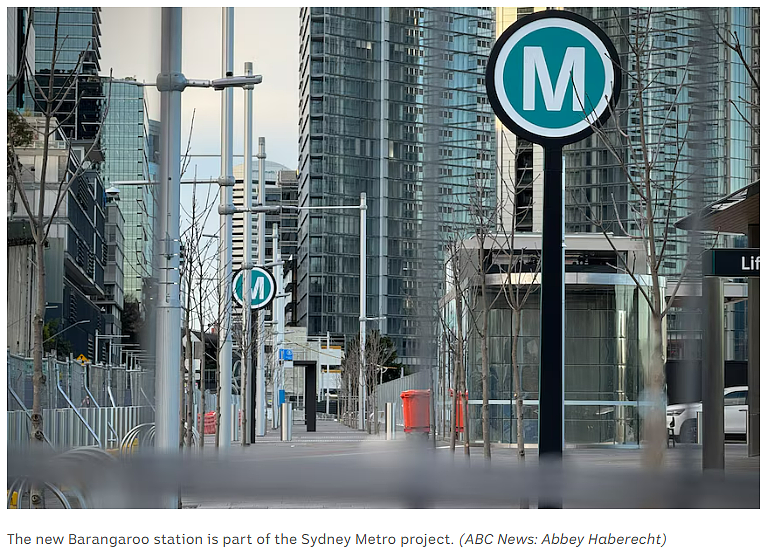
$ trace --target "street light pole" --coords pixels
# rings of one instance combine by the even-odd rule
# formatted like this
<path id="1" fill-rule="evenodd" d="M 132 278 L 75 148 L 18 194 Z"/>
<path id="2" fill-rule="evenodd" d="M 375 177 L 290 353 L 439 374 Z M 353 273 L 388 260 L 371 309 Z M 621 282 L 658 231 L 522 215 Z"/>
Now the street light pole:
<path id="1" fill-rule="evenodd" d="M 242 282 L 243 292 L 243 336 L 241 344 L 243 390 L 241 394 L 242 406 L 241 441 L 242 445 L 247 445 L 250 441 L 251 415 L 255 414 L 251 406 L 251 372 L 252 346 L 251 301 L 252 235 L 251 230 L 252 220 L 251 211 L 247 211 L 244 215 L 245 219 L 244 230 L 244 258 Z M 253 126 L 252 122 L 253 110 L 253 86 L 245 88 L 244 119 L 245 123 L 244 144 L 245 157 L 244 162 L 244 185 L 245 205 L 247 210 L 251 210 L 252 204 L 252 153 Z M 245 75 L 253 75 L 253 62 L 245 62 Z"/>
<path id="2" fill-rule="evenodd" d="M 280 299 L 277 295 L 273 300 L 272 315 L 272 319 L 276 321 L 276 340 L 273 341 L 274 345 L 272 350 L 276 358 L 273 365 L 272 372 L 272 428 L 276 429 L 277 395 L 277 381 L 279 361 L 279 330 L 283 319 L 283 315 L 280 309 Z M 276 289 L 276 295 L 281 294 L 279 277 L 283 272 L 283 266 L 280 265 L 279 244 L 279 231 L 278 224 L 274 222 L 272 232 L 272 261 L 275 273 Z"/>
<path id="3" fill-rule="evenodd" d="M 159 246 L 161 263 L 159 269 L 159 286 L 164 288 L 163 293 L 158 294 L 157 311 L 157 345 L 167 345 L 163 348 L 156 348 L 156 397 L 162 400 L 156 408 L 156 449 L 163 453 L 176 453 L 179 447 L 179 389 L 181 312 L 179 287 L 180 195 L 180 177 L 181 91 L 172 85 L 173 78 L 181 75 L 182 15 L 182 8 L 162 8 L 161 73 L 156 80 L 168 81 L 164 86 L 158 86 L 160 93 L 160 161 Z M 162 508 L 178 508 L 178 498 L 175 493 L 162 497 Z"/>
<path id="4" fill-rule="evenodd" d="M 264 310 L 260 309 L 258 313 L 258 329 L 257 334 L 258 338 L 257 345 L 258 350 L 257 363 L 256 396 L 256 430 L 257 436 L 264 436 L 266 432 L 265 409 L 265 373 L 264 369 L 265 359 L 264 329 L 265 317 Z M 258 194 L 258 202 L 260 206 L 265 206 L 266 202 L 265 193 L 265 176 L 264 164 L 266 156 L 264 136 L 258 138 L 258 177 L 259 181 Z M 263 267 L 265 263 L 265 212 L 260 212 L 258 218 L 258 266 Z"/>
<path id="5" fill-rule="evenodd" d="M 366 313 L 366 193 L 361 193 L 360 208 L 360 313 L 359 317 L 360 335 L 360 362 L 358 387 L 359 407 L 359 413 L 358 430 L 364 430 L 365 426 L 365 380 L 366 358 L 365 348 L 366 342 L 366 324 L 367 320 Z"/>
<path id="6" fill-rule="evenodd" d="M 231 439 L 232 411 L 231 401 L 232 359 L 231 323 L 232 295 L 230 290 L 232 261 L 232 221 L 230 215 L 220 214 L 220 225 L 218 274 L 220 301 L 219 358 L 220 380 L 218 384 L 220 392 L 219 397 L 220 410 L 219 416 L 219 449 L 224 450 L 230 446 Z M 233 133 L 233 90 L 224 89 L 222 98 L 221 121 L 221 175 L 219 180 L 220 188 L 220 207 L 233 205 L 232 187 L 234 183 L 232 151 Z M 234 8 L 223 8 L 222 17 L 223 54 L 222 59 L 223 78 L 233 76 Z"/>

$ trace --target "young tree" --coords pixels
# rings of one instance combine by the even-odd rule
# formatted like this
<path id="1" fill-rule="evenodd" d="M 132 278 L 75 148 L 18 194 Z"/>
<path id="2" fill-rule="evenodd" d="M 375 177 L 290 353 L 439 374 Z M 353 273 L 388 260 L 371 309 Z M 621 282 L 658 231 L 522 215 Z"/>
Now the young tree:
<path id="1" fill-rule="evenodd" d="M 44 84 L 37 76 L 29 79 L 30 92 L 43 100 L 35 107 L 40 114 L 31 126 L 23 125 L 17 115 L 11 116 L 7 166 L 9 182 L 29 221 L 35 248 L 35 262 L 32 268 L 36 278 L 36 304 L 33 329 L 33 371 L 32 440 L 40 445 L 44 440 L 41 398 L 46 377 L 43 373 L 43 333 L 45 314 L 45 246 L 58 213 L 71 187 L 81 179 L 88 168 L 91 155 L 99 145 L 102 126 L 98 125 L 98 130 L 90 146 L 80 158 L 74 154 L 71 143 L 67 143 L 62 156 L 60 142 L 55 139 L 60 133 L 59 125 L 62 119 L 74 118 L 82 97 L 76 98 L 72 108 L 62 114 L 62 107 L 74 89 L 85 58 L 90 48 L 89 43 L 79 55 L 74 67 L 68 71 L 61 71 L 56 67 L 65 37 L 59 37 L 60 10 L 56 9 L 49 76 Z M 39 171 L 33 171 L 19 163 L 19 154 L 23 148 L 30 146 L 30 126 L 36 143 L 41 144 L 37 156 L 40 160 Z M 26 55 L 21 55 L 17 74 L 34 74 L 36 68 L 30 66 Z M 42 490 L 34 486 L 31 494 L 34 507 L 43 507 Z M 54 173 L 54 157 L 65 158 L 65 163 Z M 34 12 L 31 8 L 26 36 L 33 26 Z M 108 93 L 103 103 L 101 118 L 108 112 Z M 10 93 L 21 81 L 15 80 L 7 92 Z"/>
<path id="2" fill-rule="evenodd" d="M 626 184 L 627 197 L 616 200 L 614 193 L 610 195 L 612 217 L 605 217 L 605 207 L 591 207 L 581 191 L 573 199 L 584 219 L 600 231 L 618 256 L 617 270 L 628 273 L 647 307 L 650 321 L 650 351 L 647 366 L 643 428 L 645 464 L 652 469 L 662 465 L 666 446 L 665 401 L 665 363 L 664 322 L 673 307 L 680 287 L 688 276 L 697 272 L 699 258 L 693 247 L 694 235 L 687 240 L 677 235 L 674 226 L 677 212 L 699 204 L 705 193 L 706 180 L 704 156 L 700 153 L 710 139 L 706 134 L 707 84 L 697 76 L 707 73 L 712 57 L 707 54 L 710 43 L 698 41 L 699 46 L 689 49 L 674 49 L 687 57 L 687 64 L 675 68 L 676 82 L 669 88 L 661 79 L 667 69 L 660 65 L 656 37 L 660 32 L 653 23 L 657 15 L 651 8 L 631 8 L 627 20 L 614 13 L 614 21 L 626 50 L 621 56 L 621 71 L 629 88 L 623 92 L 618 106 L 612 106 L 613 115 L 605 127 L 592 127 L 595 137 L 612 158 Z M 628 262 L 612 242 L 614 232 L 631 238 L 643 245 L 649 284 L 645 284 L 639 274 L 641 270 Z M 660 277 L 674 273 L 674 288 L 664 292 Z M 702 25 L 694 24 L 686 31 L 706 40 Z M 686 256 L 680 252 L 682 245 L 687 247 Z"/>

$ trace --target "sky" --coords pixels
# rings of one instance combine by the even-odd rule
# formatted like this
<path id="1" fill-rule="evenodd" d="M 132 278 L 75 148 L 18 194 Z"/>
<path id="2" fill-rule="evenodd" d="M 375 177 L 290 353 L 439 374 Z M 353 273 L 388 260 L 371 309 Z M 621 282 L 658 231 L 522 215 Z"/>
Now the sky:
<path id="1" fill-rule="evenodd" d="M 254 89 L 254 124 L 255 150 L 257 137 L 265 136 L 267 159 L 295 169 L 297 164 L 298 132 L 299 8 L 248 8 L 236 7 L 234 15 L 234 74 L 244 74 L 244 61 L 253 61 L 255 74 L 262 74 L 263 82 Z M 154 82 L 160 68 L 161 8 L 105 8 L 102 12 L 102 74 L 108 75 L 111 70 L 116 78 L 135 77 L 140 81 Z M 212 79 L 222 76 L 222 8 L 183 8 L 183 32 L 182 71 L 187 78 Z M 187 144 L 192 115 L 196 109 L 190 154 L 220 154 L 220 127 L 221 93 L 208 89 L 188 89 L 182 94 L 183 150 Z M 234 154 L 243 154 L 243 91 L 237 88 L 234 93 Z M 200 178 L 218 177 L 220 173 L 220 158 L 194 158 L 185 177 L 192 177 L 195 164 Z M 154 89 L 148 89 L 149 116 L 159 119 L 159 93 Z M 242 163 L 242 158 L 234 158 L 234 165 Z"/>

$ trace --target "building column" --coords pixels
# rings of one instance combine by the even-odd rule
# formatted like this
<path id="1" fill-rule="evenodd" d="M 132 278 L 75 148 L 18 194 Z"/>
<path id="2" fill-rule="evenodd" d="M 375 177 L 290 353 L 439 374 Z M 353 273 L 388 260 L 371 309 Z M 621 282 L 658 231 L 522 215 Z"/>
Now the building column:
<path id="1" fill-rule="evenodd" d="M 723 404 L 724 384 L 724 332 L 723 283 L 719 277 L 703 277 L 702 293 L 704 308 L 704 321 L 702 375 L 702 462 L 702 470 L 724 470 L 724 408 Z"/>
<path id="2" fill-rule="evenodd" d="M 759 292 L 760 278 L 748 278 L 748 300 L 747 304 L 748 328 L 748 404 L 747 427 L 748 457 L 760 456 L 760 308 L 760 297 Z M 759 225 L 749 225 L 748 238 L 748 248 L 759 248 Z"/>

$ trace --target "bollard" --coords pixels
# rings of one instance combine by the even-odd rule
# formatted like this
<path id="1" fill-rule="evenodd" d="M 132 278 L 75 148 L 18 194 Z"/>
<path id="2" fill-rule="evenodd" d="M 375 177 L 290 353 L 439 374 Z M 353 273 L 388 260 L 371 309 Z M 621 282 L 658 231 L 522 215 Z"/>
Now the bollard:
<path id="1" fill-rule="evenodd" d="M 286 402 L 281 405 L 281 441 L 292 441 L 292 427 L 293 419 L 292 415 L 291 402 Z"/>
<path id="2" fill-rule="evenodd" d="M 395 437 L 395 417 L 394 402 L 387 402 L 385 405 L 385 420 L 386 440 L 393 440 Z"/>

